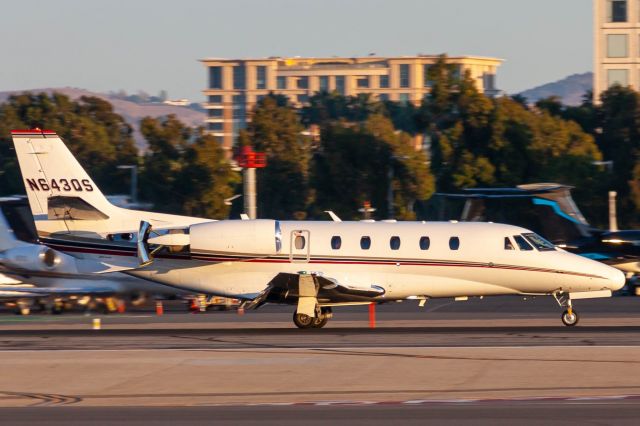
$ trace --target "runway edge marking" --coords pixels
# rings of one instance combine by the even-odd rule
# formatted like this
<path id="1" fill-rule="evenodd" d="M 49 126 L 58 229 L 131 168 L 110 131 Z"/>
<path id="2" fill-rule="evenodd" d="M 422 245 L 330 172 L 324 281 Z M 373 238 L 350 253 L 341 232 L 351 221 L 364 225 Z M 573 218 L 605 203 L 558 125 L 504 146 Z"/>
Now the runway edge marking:
<path id="1" fill-rule="evenodd" d="M 533 403 L 556 402 L 567 403 L 574 402 L 578 403 L 640 400 L 640 394 L 629 394 L 627 395 L 578 396 L 562 397 L 527 397 L 505 398 L 470 398 L 448 399 L 425 399 L 403 400 L 372 401 L 362 400 L 340 400 L 318 401 L 288 402 L 235 403 L 207 404 L 209 403 L 197 404 L 199 406 L 230 407 L 272 407 L 305 406 L 314 406 L 318 407 L 327 406 L 367 406 L 386 405 L 409 406 L 436 405 L 458 404 L 462 405 L 467 404 L 479 404 L 502 403 L 506 404 L 515 403 Z"/>
<path id="2" fill-rule="evenodd" d="M 259 351 L 268 353 L 274 351 L 279 351 L 283 349 L 304 352 L 312 350 L 324 350 L 328 351 L 335 350 L 361 350 L 365 351 L 376 350 L 390 350 L 394 349 L 411 350 L 419 349 L 430 350 L 452 350 L 479 349 L 500 350 L 509 349 L 520 350 L 543 349 L 636 349 L 640 348 L 640 344 L 634 345 L 543 345 L 495 346 L 389 346 L 348 346 L 326 347 L 315 346 L 291 347 L 259 348 Z M 252 352 L 256 352 L 256 348 L 238 347 L 225 347 L 221 348 L 213 347 L 208 347 L 196 348 L 192 347 L 176 348 L 150 348 L 130 348 L 106 349 L 94 348 L 90 349 L 78 348 L 69 349 L 69 348 L 24 349 L 20 348 L 12 349 L 0 348 L 0 353 L 4 353 L 69 352 L 239 352 L 243 351 Z"/>

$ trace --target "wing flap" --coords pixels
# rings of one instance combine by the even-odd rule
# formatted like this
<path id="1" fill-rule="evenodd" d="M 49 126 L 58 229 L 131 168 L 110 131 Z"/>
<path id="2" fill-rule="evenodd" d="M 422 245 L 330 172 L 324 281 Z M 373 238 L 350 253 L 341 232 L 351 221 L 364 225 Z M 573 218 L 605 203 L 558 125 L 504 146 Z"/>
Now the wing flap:
<path id="1" fill-rule="evenodd" d="M 383 296 L 385 292 L 384 288 L 374 285 L 367 287 L 358 287 L 351 285 L 342 284 L 338 280 L 318 275 L 306 274 L 278 273 L 269 283 L 265 291 L 250 303 L 250 307 L 258 307 L 266 302 L 297 304 L 300 297 L 310 297 L 309 279 L 311 279 L 315 292 L 315 297 L 319 303 L 339 303 L 368 302 Z"/>

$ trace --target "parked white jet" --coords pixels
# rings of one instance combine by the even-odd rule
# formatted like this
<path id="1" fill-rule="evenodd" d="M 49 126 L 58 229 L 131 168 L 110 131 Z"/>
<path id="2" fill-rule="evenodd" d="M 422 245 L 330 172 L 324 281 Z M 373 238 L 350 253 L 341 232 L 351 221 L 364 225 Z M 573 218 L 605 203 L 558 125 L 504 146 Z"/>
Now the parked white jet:
<path id="1" fill-rule="evenodd" d="M 147 294 L 173 296 L 177 294 L 186 295 L 183 291 L 143 280 L 120 273 L 101 274 L 97 273 L 116 269 L 93 259 L 79 259 L 38 243 L 29 210 L 24 199 L 12 198 L 1 198 L 0 203 L 0 301 L 15 304 L 17 313 L 28 314 L 33 304 L 49 306 L 53 313 L 59 313 L 70 300 L 94 303 L 97 299 L 103 302 L 109 298 L 127 298 L 136 302 L 144 299 Z M 24 217 L 22 208 L 27 210 L 28 217 Z M 101 304 L 107 309 L 106 303 Z"/>
<path id="2" fill-rule="evenodd" d="M 294 322 L 300 328 L 323 327 L 331 316 L 332 307 L 409 299 L 501 295 L 552 295 L 565 310 L 561 320 L 567 325 L 575 325 L 579 318 L 572 306 L 572 299 L 606 297 L 624 285 L 624 275 L 617 269 L 558 249 L 537 235 L 523 228 L 493 223 L 369 222 L 329 222 L 265 220 L 219 221 L 122 209 L 111 205 L 55 133 L 51 131 L 12 131 L 14 142 L 30 204 L 41 241 L 51 247 L 77 257 L 130 268 L 126 273 L 153 281 L 200 292 L 244 299 L 250 308 L 266 303 L 283 303 L 295 305 Z"/>

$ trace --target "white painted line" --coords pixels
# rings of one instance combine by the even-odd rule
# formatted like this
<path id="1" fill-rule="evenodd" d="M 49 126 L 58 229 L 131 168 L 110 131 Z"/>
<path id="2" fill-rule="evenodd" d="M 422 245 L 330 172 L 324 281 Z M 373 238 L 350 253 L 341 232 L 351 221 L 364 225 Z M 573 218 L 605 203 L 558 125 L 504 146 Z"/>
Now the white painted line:
<path id="1" fill-rule="evenodd" d="M 502 404 L 525 403 L 561 403 L 575 405 L 584 405 L 579 403 L 580 401 L 590 403 L 607 403 L 626 400 L 636 400 L 640 399 L 640 394 L 627 394 L 625 395 L 619 395 L 584 397 L 570 397 L 556 396 L 534 397 L 499 398 L 455 399 L 457 398 L 448 399 L 399 400 L 375 401 L 364 401 L 353 400 L 331 401 L 316 401 L 282 402 L 240 403 L 216 403 L 210 404 L 206 403 L 197 405 L 224 407 L 238 407 L 259 406 L 263 407 L 276 406 L 312 406 L 321 407 L 379 405 L 403 405 L 407 406 L 438 405 L 457 404 L 461 405 L 474 404 L 484 404 L 493 403 Z"/>
<path id="2" fill-rule="evenodd" d="M 543 349 L 579 349 L 583 350 L 588 349 L 592 350 L 597 349 L 636 349 L 640 350 L 640 345 L 602 345 L 598 346 L 590 345 L 568 345 L 564 346 L 556 345 L 552 346 L 542 345 L 534 346 L 440 346 L 436 347 L 428 346 L 397 346 L 391 347 L 387 346 L 379 347 L 364 346 L 360 347 L 292 347 L 260 348 L 249 348 L 245 347 L 233 348 L 156 348 L 148 348 L 130 349 L 126 348 L 108 349 L 0 349 L 0 353 L 23 353 L 46 352 L 160 352 L 271 352 L 294 351 L 304 352 L 315 351 L 313 355 L 340 355 L 340 352 L 344 352 L 357 350 L 363 352 L 399 350 L 430 350 L 434 351 L 443 350 L 474 350 L 479 349 L 498 350 L 513 349 L 520 350 Z M 576 363 L 582 360 L 576 359 Z"/>

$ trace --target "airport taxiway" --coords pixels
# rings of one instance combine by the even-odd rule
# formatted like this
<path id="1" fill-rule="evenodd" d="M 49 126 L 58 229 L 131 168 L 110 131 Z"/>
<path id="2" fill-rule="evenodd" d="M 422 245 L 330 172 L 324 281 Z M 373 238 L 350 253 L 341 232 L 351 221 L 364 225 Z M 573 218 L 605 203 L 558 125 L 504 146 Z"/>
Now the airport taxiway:
<path id="1" fill-rule="evenodd" d="M 638 405 L 622 401 L 577 401 L 562 403 L 552 403 L 539 402 L 493 403 L 447 403 L 436 405 L 375 405 L 363 407 L 346 405 L 304 406 L 246 406 L 212 407 L 120 407 L 116 410 L 111 407 L 65 407 L 30 409 L 20 408 L 0 409 L 0 417 L 4 423 L 14 425 L 119 425 L 126 424 L 162 426 L 167 425 L 218 425 L 297 426 L 302 424 L 310 426 L 340 425 L 359 426 L 386 426 L 392 424 L 400 424 L 409 426 L 430 424 L 441 425 L 506 426 L 550 425 L 568 426 L 593 424 L 604 425 L 636 426 L 638 421 Z"/>
<path id="2" fill-rule="evenodd" d="M 616 413 L 622 424 L 640 408 L 640 298 L 618 298 L 580 303 L 579 309 L 583 316 L 580 325 L 570 329 L 559 324 L 559 308 L 545 299 L 521 301 L 517 297 L 459 303 L 439 300 L 423 310 L 405 303 L 378 307 L 376 329 L 369 329 L 366 306 L 336 311 L 336 317 L 322 330 L 297 330 L 290 322 L 291 308 L 272 307 L 240 316 L 232 312 L 197 314 L 168 313 L 160 318 L 146 311 L 101 317 L 102 330 L 91 330 L 93 317 L 80 315 L 20 317 L 0 315 L 0 407 L 12 407 L 9 416 L 20 413 L 18 407 L 79 408 L 80 417 L 108 408 L 129 407 L 132 418 L 159 407 L 171 407 L 175 416 L 187 413 L 178 407 L 197 407 L 190 415 L 213 413 L 250 421 L 249 412 L 271 424 L 289 424 L 277 419 L 305 419 L 311 411 L 327 422 L 341 410 L 347 419 L 355 409 L 369 414 L 380 412 L 370 425 L 404 409 L 407 421 L 434 418 L 451 419 L 472 420 L 493 406 L 493 425 L 513 420 L 501 407 L 526 415 L 543 409 L 546 413 L 581 410 L 574 419 L 594 419 L 587 407 L 600 406 L 600 413 Z M 37 410 L 24 418 L 37 418 Z"/>

